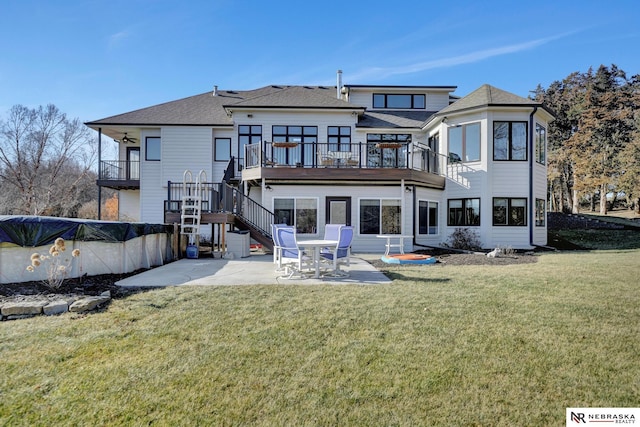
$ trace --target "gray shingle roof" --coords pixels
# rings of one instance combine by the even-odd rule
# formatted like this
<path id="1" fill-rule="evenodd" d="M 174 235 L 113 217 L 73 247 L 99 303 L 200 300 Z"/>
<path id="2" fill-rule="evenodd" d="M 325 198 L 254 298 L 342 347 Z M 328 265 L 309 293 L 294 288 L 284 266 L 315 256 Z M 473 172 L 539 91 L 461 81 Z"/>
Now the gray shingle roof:
<path id="1" fill-rule="evenodd" d="M 357 124 L 358 128 L 364 127 L 371 128 L 419 128 L 436 112 L 420 111 L 367 111 L 359 120 Z"/>
<path id="2" fill-rule="evenodd" d="M 259 96 L 255 96 L 235 103 L 228 107 L 259 108 L 286 108 L 290 107 L 299 108 L 315 108 L 348 109 L 361 108 L 336 97 L 336 87 L 320 86 L 270 86 L 277 89 Z"/>
<path id="3" fill-rule="evenodd" d="M 467 95 L 461 98 L 438 112 L 437 115 L 440 116 L 449 113 L 457 112 L 476 108 L 494 106 L 542 106 L 542 104 L 532 100 L 510 93 L 487 84 L 484 85 Z"/>
<path id="4" fill-rule="evenodd" d="M 362 108 L 336 98 L 336 88 L 320 86 L 279 86 L 273 85 L 254 90 L 244 91 L 229 91 L 219 90 L 217 96 L 213 96 L 212 92 L 205 93 L 101 119 L 87 123 L 87 125 L 191 125 L 232 125 L 233 121 L 227 114 L 226 108 L 302 108 L 357 109 Z"/>

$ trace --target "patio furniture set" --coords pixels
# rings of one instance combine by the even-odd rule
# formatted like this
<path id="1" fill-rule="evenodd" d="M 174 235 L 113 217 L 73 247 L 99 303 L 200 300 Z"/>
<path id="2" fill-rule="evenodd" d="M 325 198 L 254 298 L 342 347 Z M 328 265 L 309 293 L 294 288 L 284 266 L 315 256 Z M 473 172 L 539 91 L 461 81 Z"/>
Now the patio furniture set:
<path id="1" fill-rule="evenodd" d="M 295 227 L 284 224 L 272 224 L 272 235 L 274 246 L 273 254 L 277 272 L 282 272 L 284 278 L 303 277 L 347 277 L 348 273 L 340 269 L 341 265 L 349 265 L 351 252 L 351 245 L 354 233 L 353 227 L 342 224 L 326 224 L 325 233 L 323 239 L 297 239 Z"/>

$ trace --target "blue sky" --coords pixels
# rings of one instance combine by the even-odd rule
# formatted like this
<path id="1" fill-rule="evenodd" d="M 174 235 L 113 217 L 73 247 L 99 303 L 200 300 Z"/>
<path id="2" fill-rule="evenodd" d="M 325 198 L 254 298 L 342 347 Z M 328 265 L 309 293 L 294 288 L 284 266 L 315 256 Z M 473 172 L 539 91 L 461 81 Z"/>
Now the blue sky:
<path id="1" fill-rule="evenodd" d="M 613 1 L 438 1 L 300 1 L 196 0 L 192 1 L 136 0 L 87 1 L 77 0 L 0 0 L 0 118 L 15 104 L 35 107 L 52 103 L 70 116 L 89 121 L 205 92 L 218 85 L 220 89 L 251 89 L 270 84 L 335 85 L 337 69 L 342 69 L 344 84 L 409 85 L 457 85 L 456 95 L 464 96 L 486 82 L 524 97 L 539 84 L 545 87 L 575 71 L 585 72 L 591 66 L 615 64 L 629 75 L 640 74 L 640 8 L 635 0 Z"/>

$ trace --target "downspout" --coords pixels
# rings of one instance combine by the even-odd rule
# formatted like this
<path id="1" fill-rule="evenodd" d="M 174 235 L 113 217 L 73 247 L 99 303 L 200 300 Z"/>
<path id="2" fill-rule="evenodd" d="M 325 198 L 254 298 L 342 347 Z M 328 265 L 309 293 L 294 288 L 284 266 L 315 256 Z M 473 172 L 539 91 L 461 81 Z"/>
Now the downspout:
<path id="1" fill-rule="evenodd" d="M 417 220 L 416 213 L 416 207 L 417 207 L 416 203 L 417 197 L 416 192 L 416 188 L 415 184 L 413 185 L 412 186 L 412 220 L 413 228 L 412 232 L 413 238 L 412 240 L 413 246 L 417 246 L 416 235 L 416 218 Z"/>
<path id="2" fill-rule="evenodd" d="M 534 247 L 533 239 L 533 235 L 535 223 L 535 203 L 533 191 L 534 177 L 534 138 L 533 119 L 538 108 L 536 105 L 530 115 L 529 122 L 530 141 L 529 146 L 529 236 L 530 246 Z"/>
<path id="3" fill-rule="evenodd" d="M 102 130 L 100 127 L 98 130 L 98 138 L 99 142 L 98 149 L 98 178 L 100 181 L 101 175 L 100 177 L 101 167 L 101 159 L 102 137 Z M 98 185 L 98 207 L 97 214 L 98 220 L 101 220 L 101 185 Z"/>

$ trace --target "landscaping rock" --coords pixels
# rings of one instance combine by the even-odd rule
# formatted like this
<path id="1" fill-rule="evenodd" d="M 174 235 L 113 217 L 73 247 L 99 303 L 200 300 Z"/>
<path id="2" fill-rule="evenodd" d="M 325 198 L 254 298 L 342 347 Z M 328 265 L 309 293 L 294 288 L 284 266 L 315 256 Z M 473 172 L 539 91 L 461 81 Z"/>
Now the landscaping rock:
<path id="1" fill-rule="evenodd" d="M 69 310 L 69 305 L 67 301 L 63 300 L 57 300 L 51 302 L 43 307 L 43 313 L 46 315 L 55 315 L 64 313 Z"/>
<path id="2" fill-rule="evenodd" d="M 24 301 L 26 302 L 7 303 L 3 304 L 0 311 L 3 316 L 14 316 L 31 315 L 42 314 L 44 306 L 49 303 L 46 301 Z"/>
<path id="3" fill-rule="evenodd" d="M 69 311 L 74 312 L 81 312 L 90 311 L 107 302 L 112 298 L 104 296 L 92 296 L 79 299 L 69 306 Z"/>

